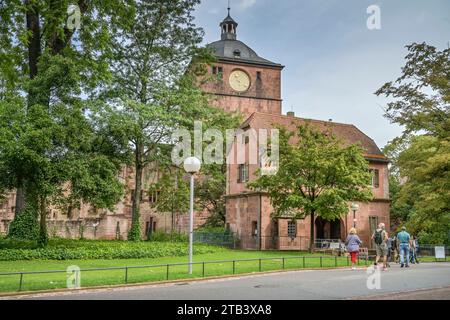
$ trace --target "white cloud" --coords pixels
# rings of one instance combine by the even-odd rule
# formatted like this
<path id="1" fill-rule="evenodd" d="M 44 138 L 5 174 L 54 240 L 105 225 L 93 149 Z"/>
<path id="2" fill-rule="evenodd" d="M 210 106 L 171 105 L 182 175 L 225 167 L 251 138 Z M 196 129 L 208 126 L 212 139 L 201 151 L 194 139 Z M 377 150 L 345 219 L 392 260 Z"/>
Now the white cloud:
<path id="1" fill-rule="evenodd" d="M 247 9 L 255 5 L 256 4 L 256 0 L 241 0 L 239 4 L 239 8 L 242 9 Z"/>

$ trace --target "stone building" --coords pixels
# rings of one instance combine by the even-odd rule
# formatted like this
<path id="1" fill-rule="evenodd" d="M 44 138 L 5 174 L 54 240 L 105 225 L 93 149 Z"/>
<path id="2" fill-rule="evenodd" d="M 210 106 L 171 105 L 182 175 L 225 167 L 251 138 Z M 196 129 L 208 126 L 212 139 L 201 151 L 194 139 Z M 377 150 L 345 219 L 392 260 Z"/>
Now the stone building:
<path id="1" fill-rule="evenodd" d="M 134 188 L 134 168 L 125 165 L 119 173 L 119 179 L 125 186 L 125 197 L 115 206 L 114 210 L 97 209 L 88 204 L 82 204 L 80 209 L 71 209 L 54 207 L 48 208 L 48 231 L 50 236 L 55 237 L 97 239 L 111 240 L 116 239 L 126 239 L 132 220 L 132 196 Z M 152 207 L 152 203 L 158 201 L 158 193 L 149 194 L 150 185 L 158 181 L 159 170 L 150 166 L 144 170 L 140 209 L 141 219 L 141 234 L 145 237 L 150 233 L 158 230 L 168 232 L 172 230 L 181 233 L 187 232 L 189 223 L 188 216 L 185 212 L 158 212 Z M 0 205 L 0 234 L 7 234 L 9 224 L 14 219 L 15 203 L 15 194 L 13 190 Z M 205 212 L 197 212 L 195 222 L 195 227 L 203 225 L 208 217 Z"/>
<path id="2" fill-rule="evenodd" d="M 203 90 L 214 96 L 213 103 L 218 107 L 231 112 L 236 111 L 244 115 L 246 120 L 240 127 L 245 131 L 272 128 L 277 125 L 282 125 L 293 131 L 299 125 L 305 123 L 306 119 L 298 118 L 292 113 L 282 116 L 281 81 L 282 65 L 260 57 L 248 46 L 237 39 L 237 31 L 238 23 L 232 19 L 229 13 L 220 25 L 221 31 L 221 40 L 208 45 L 215 53 L 217 61 L 211 68 L 211 73 L 218 76 L 216 81 L 203 86 Z M 246 183 L 255 179 L 254 173 L 262 164 L 248 164 L 248 153 L 245 164 L 227 164 L 226 216 L 227 225 L 241 240 L 242 247 L 249 249 L 306 249 L 310 243 L 309 219 L 294 221 L 286 218 L 271 219 L 273 210 L 269 198 L 263 193 L 253 192 L 247 188 Z M 365 148 L 365 156 L 370 165 L 373 176 L 372 185 L 374 200 L 368 203 L 360 203 L 357 213 L 357 225 L 361 238 L 367 246 L 371 247 L 370 235 L 378 223 L 384 222 L 389 230 L 389 209 L 388 160 L 382 153 L 373 140 L 353 125 L 328 121 L 308 120 L 312 125 L 320 130 L 330 129 L 339 138 L 349 144 L 359 143 Z M 354 222 L 349 203 L 349 214 L 336 221 L 325 221 L 318 217 L 315 222 L 315 239 L 343 239 Z M 236 149 L 237 140 L 236 139 L 232 148 Z"/>
<path id="3" fill-rule="evenodd" d="M 282 116 L 281 77 L 284 66 L 261 57 L 247 45 L 237 39 L 237 22 L 233 20 L 228 11 L 228 16 L 220 23 L 221 39 L 208 45 L 215 53 L 217 61 L 211 68 L 210 73 L 216 76 L 217 80 L 203 84 L 201 88 L 206 92 L 212 94 L 214 105 L 227 111 L 241 113 L 245 120 L 240 129 L 246 131 L 253 129 L 269 129 L 280 124 L 292 129 L 306 121 L 291 114 Z M 246 183 L 255 179 L 254 173 L 260 164 L 252 165 L 227 164 L 226 215 L 227 226 L 240 238 L 242 247 L 248 249 L 306 249 L 309 244 L 309 218 L 294 222 L 289 219 L 271 219 L 272 210 L 269 198 L 265 194 L 253 192 L 247 188 Z M 119 175 L 126 187 L 126 197 L 116 205 L 115 211 L 97 210 L 86 204 L 69 212 L 56 208 L 49 208 L 48 218 L 50 235 L 75 238 L 79 237 L 105 239 L 126 239 L 127 233 L 131 225 L 131 195 L 134 184 L 133 169 L 125 166 Z M 333 133 L 348 143 L 360 143 L 366 150 L 366 158 L 374 175 L 372 183 L 374 200 L 368 203 L 361 203 L 357 215 L 357 226 L 363 241 L 370 246 L 369 236 L 379 222 L 384 222 L 389 230 L 389 209 L 388 160 L 381 152 L 375 142 L 353 125 L 325 121 L 309 120 L 318 129 L 331 128 Z M 151 202 L 157 201 L 158 194 L 147 195 L 148 185 L 157 181 L 157 174 L 150 174 L 155 170 L 146 170 L 144 174 L 143 197 L 141 208 L 142 234 L 157 230 L 170 231 L 173 224 L 175 231 L 184 232 L 188 229 L 188 218 L 186 214 L 157 213 L 151 206 Z M 316 219 L 316 238 L 325 239 L 342 239 L 354 221 L 349 204 L 349 214 L 336 221 L 324 221 L 320 218 Z M 14 215 L 15 192 L 11 192 L 8 198 L 0 206 L 0 233 L 6 233 L 8 226 Z M 207 219 L 207 212 L 197 212 L 195 216 L 195 226 L 201 226 Z"/>

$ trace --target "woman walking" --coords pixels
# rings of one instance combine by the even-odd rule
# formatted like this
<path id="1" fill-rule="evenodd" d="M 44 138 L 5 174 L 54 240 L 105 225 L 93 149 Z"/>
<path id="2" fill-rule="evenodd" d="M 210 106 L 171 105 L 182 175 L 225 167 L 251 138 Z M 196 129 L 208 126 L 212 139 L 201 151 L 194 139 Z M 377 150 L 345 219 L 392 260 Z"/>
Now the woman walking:
<path id="1" fill-rule="evenodd" d="M 347 247 L 347 251 L 350 253 L 352 266 L 352 270 L 356 270 L 356 262 L 357 256 L 359 252 L 359 248 L 362 243 L 362 242 L 358 236 L 355 228 L 351 228 L 353 229 L 350 229 L 349 234 L 347 238 L 345 243 Z"/>

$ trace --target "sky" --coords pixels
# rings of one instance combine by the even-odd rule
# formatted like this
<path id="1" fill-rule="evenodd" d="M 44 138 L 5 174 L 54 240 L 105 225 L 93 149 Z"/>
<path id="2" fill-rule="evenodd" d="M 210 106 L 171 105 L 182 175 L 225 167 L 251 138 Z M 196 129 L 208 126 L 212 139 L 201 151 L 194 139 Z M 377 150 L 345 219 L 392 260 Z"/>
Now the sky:
<path id="1" fill-rule="evenodd" d="M 374 140 L 381 149 L 386 143 L 402 133 L 402 128 L 395 124 L 391 124 L 383 115 L 387 100 L 373 93 L 385 83 L 397 79 L 405 62 L 404 58 L 407 53 L 405 46 L 414 42 L 426 42 L 442 50 L 450 45 L 450 0 L 388 0 L 384 1 L 362 0 L 231 0 L 231 16 L 238 22 L 237 37 L 257 52 L 259 56 L 285 66 L 282 76 L 283 115 L 292 110 L 299 117 L 354 124 Z M 204 44 L 209 43 L 220 39 L 219 23 L 227 16 L 227 0 L 204 0 L 195 10 L 196 24 L 205 30 Z M 380 29 L 369 30 L 366 21 L 375 15 L 373 11 L 367 12 L 368 7 L 375 5 L 380 9 Z"/>

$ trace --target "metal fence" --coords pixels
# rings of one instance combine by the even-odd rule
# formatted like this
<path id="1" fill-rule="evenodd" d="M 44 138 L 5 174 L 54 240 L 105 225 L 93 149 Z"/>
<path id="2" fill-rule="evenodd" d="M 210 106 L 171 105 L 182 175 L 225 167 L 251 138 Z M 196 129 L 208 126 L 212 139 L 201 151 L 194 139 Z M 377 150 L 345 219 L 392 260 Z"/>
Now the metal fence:
<path id="1" fill-rule="evenodd" d="M 134 266 L 81 269 L 75 272 L 86 273 L 103 272 L 102 277 L 105 271 L 119 271 L 123 272 L 121 278 L 123 280 L 114 281 L 114 284 L 122 284 L 163 281 L 191 278 L 201 278 L 222 275 L 230 275 L 268 271 L 285 270 L 287 269 L 292 270 L 308 268 L 330 268 L 350 266 L 350 257 L 326 256 L 288 256 L 286 257 L 260 258 L 194 262 L 192 263 L 194 272 L 192 276 L 188 274 L 188 269 L 189 263 L 162 264 L 158 265 Z M 25 284 L 26 276 L 52 274 L 69 274 L 68 270 L 47 270 L 45 271 L 19 272 L 0 273 L 0 284 L 5 284 L 5 278 L 17 276 L 16 290 L 9 290 L 9 292 L 14 291 L 23 291 Z M 159 269 L 158 277 L 145 279 L 141 276 L 138 281 L 130 279 L 132 270 L 150 270 Z M 369 261 L 369 256 L 363 259 L 358 257 L 358 265 L 368 265 Z M 35 290 L 44 289 L 49 289 L 49 287 L 43 287 Z M 54 278 L 50 283 L 58 283 Z M 244 263 L 251 263 L 255 263 L 246 266 Z M 210 267 L 216 264 L 216 268 Z M 143 275 L 149 275 L 148 271 Z M 209 266 L 212 271 L 207 270 Z M 69 273 L 73 275 L 75 271 Z M 102 283 L 102 285 L 107 285 L 107 283 Z M 59 288 L 64 288 L 64 286 L 59 286 Z"/>
<path id="2" fill-rule="evenodd" d="M 442 245 L 441 245 L 420 244 L 419 245 L 416 250 L 416 252 L 417 256 L 421 257 L 430 256 L 435 256 L 435 247 L 444 247 L 445 249 L 445 254 L 446 256 L 450 256 L 450 247 Z"/>
<path id="3" fill-rule="evenodd" d="M 238 241 L 234 234 L 228 233 L 214 233 L 198 232 L 194 232 L 193 236 L 194 242 L 199 243 L 209 244 L 223 246 L 235 249 Z"/>

